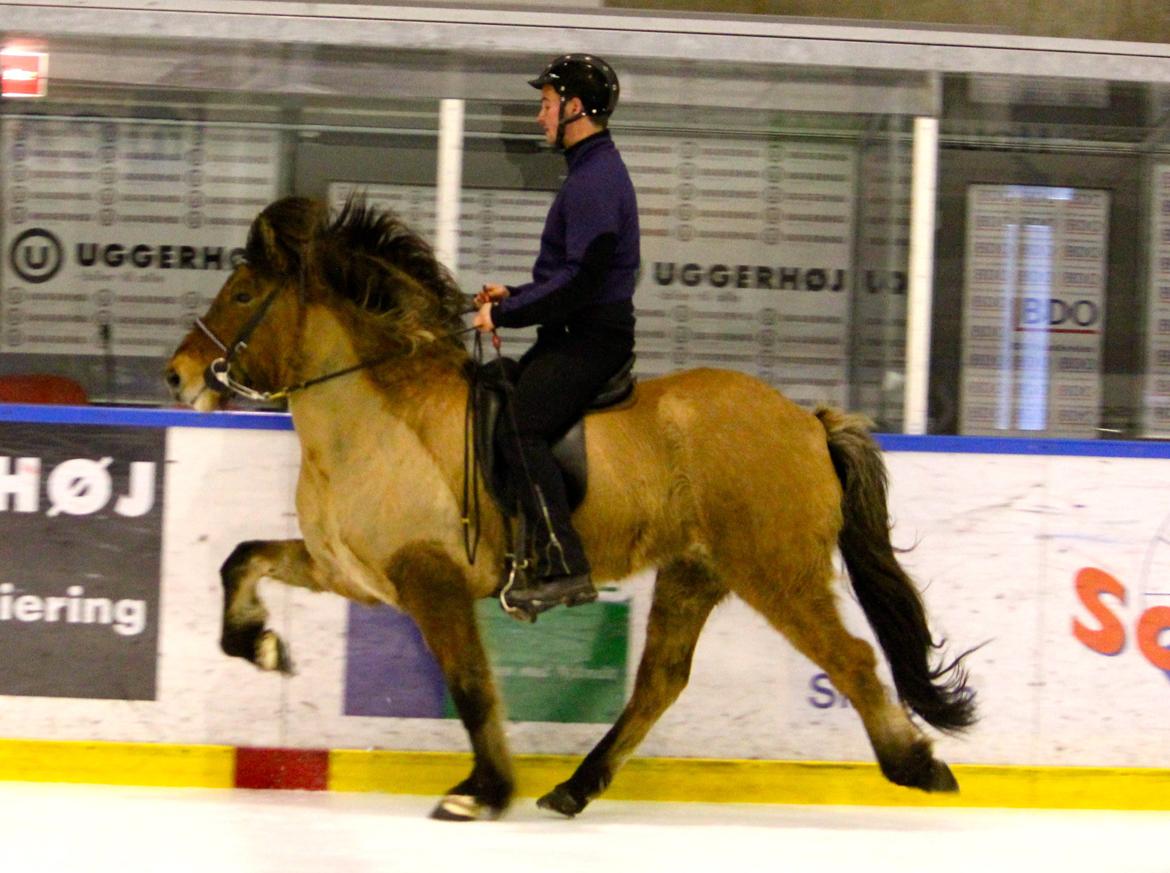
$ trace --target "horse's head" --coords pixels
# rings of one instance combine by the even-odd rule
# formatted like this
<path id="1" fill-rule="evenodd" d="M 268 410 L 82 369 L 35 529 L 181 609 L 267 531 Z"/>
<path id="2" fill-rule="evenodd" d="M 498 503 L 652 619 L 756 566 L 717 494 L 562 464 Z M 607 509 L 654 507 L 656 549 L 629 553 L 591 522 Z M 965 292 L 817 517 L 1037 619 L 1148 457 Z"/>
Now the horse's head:
<path id="1" fill-rule="evenodd" d="M 179 345 L 166 370 L 165 378 L 176 399 L 203 412 L 223 406 L 227 386 L 237 393 L 278 391 L 304 376 L 319 377 L 324 373 L 299 373 L 301 367 L 313 369 L 312 355 L 330 340 L 306 324 L 324 309 L 332 313 L 333 335 L 344 334 L 347 353 L 330 359 L 331 366 L 349 371 L 355 362 L 385 363 L 414 356 L 447 366 L 465 361 L 462 315 L 468 304 L 448 271 L 437 261 L 431 248 L 391 213 L 366 207 L 360 199 L 352 198 L 331 222 L 324 203 L 290 196 L 268 206 L 253 223 L 249 233 L 245 261 L 236 267 L 208 311 Z"/>
<path id="2" fill-rule="evenodd" d="M 202 412 L 221 408 L 230 396 L 225 384 L 227 378 L 260 392 L 278 390 L 286 379 L 292 343 L 296 335 L 296 316 L 302 304 L 309 247 L 328 217 L 324 207 L 315 201 L 291 197 L 272 203 L 254 221 L 249 232 L 245 260 L 236 266 L 207 311 L 180 343 L 165 369 L 165 379 L 175 399 Z"/>

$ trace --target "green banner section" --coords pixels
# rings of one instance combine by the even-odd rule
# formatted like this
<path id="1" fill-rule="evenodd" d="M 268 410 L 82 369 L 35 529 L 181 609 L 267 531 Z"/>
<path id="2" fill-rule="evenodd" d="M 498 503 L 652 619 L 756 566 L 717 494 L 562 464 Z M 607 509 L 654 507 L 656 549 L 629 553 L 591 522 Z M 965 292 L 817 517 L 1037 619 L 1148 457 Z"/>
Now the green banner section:
<path id="1" fill-rule="evenodd" d="M 495 600 L 477 603 L 481 631 L 505 704 L 508 720 L 574 723 L 613 723 L 624 705 L 629 644 L 629 603 L 600 601 L 572 608 L 558 608 L 541 615 L 535 626 L 519 622 L 507 616 Z M 446 716 L 456 717 L 449 696 L 446 702 Z"/>

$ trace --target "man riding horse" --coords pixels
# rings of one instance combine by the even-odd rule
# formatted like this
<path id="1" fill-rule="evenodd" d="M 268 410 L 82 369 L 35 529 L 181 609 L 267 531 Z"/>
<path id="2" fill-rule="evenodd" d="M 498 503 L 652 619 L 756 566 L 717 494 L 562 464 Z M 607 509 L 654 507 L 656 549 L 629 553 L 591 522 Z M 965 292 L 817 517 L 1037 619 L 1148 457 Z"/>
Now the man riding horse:
<path id="1" fill-rule="evenodd" d="M 566 489 L 550 447 L 583 413 L 605 383 L 628 362 L 634 350 L 635 317 L 632 299 L 640 260 L 640 235 L 635 192 L 625 165 L 606 127 L 618 102 L 619 86 L 616 74 L 603 59 L 584 53 L 558 56 L 530 84 L 542 92 L 538 120 L 549 144 L 564 151 L 569 172 L 548 213 L 531 282 L 516 286 L 485 284 L 477 299 L 475 326 L 486 333 L 500 327 L 540 325 L 536 342 L 521 359 L 511 394 L 514 414 L 503 418 L 499 446 L 533 538 L 533 573 L 529 585 L 504 591 L 507 605 L 533 615 L 562 603 L 571 606 L 596 600 L 589 562 L 573 524 Z"/>

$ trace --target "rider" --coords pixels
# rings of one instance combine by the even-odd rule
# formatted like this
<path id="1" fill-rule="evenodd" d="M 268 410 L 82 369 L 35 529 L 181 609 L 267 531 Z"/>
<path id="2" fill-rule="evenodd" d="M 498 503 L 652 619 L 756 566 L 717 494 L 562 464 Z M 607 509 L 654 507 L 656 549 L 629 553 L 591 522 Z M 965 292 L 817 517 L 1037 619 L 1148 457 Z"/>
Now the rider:
<path id="1" fill-rule="evenodd" d="M 484 284 L 474 325 L 485 333 L 500 327 L 539 325 L 536 343 L 520 359 L 513 397 L 515 424 L 504 415 L 500 447 L 534 539 L 533 586 L 507 592 L 507 602 L 534 614 L 562 603 L 571 606 L 597 599 L 588 561 L 578 534 L 574 530 L 564 484 L 549 446 L 581 417 L 602 386 L 625 365 L 633 353 L 635 319 L 632 299 L 640 257 L 640 236 L 635 192 L 627 170 L 606 126 L 620 94 L 617 76 L 608 63 L 593 54 L 566 54 L 555 59 L 529 84 L 542 91 L 538 120 L 550 145 L 564 151 L 568 172 L 546 218 L 531 282 L 515 286 Z"/>

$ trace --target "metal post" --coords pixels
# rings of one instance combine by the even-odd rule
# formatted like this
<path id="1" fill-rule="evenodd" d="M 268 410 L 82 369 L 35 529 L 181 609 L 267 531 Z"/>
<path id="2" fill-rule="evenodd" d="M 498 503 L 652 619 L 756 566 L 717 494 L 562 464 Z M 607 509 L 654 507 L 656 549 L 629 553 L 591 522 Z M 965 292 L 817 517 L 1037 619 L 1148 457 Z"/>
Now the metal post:
<path id="1" fill-rule="evenodd" d="M 464 99 L 441 99 L 440 104 L 436 190 L 436 228 L 435 249 L 438 260 L 448 268 L 453 275 L 457 275 L 464 126 Z"/>
<path id="2" fill-rule="evenodd" d="M 930 117 L 916 117 L 914 121 L 910 230 L 909 276 L 907 298 L 906 374 L 903 415 L 903 431 L 909 434 L 925 434 L 927 430 L 931 317 L 939 128 L 938 119 Z"/>

